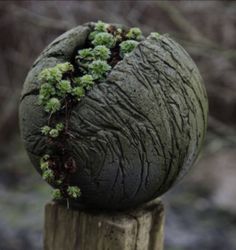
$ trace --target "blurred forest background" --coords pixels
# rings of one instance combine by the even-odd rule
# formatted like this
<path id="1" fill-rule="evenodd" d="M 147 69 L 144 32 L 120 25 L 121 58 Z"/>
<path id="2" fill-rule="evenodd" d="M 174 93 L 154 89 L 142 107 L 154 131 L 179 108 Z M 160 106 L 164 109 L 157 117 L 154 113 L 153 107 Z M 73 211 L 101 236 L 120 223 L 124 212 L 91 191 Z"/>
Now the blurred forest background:
<path id="1" fill-rule="evenodd" d="M 232 250 L 236 249 L 236 126 L 236 2 L 230 1 L 176 1 L 172 2 L 160 1 L 57 1 L 1 1 L 0 6 L 0 155 L 0 250 L 38 250 L 42 248 L 43 209 L 45 204 L 50 198 L 50 188 L 45 184 L 34 170 L 21 144 L 18 125 L 18 103 L 23 82 L 33 62 L 42 50 L 55 38 L 67 30 L 84 22 L 102 20 L 108 22 L 122 23 L 131 26 L 138 26 L 147 34 L 152 31 L 157 31 L 161 33 L 168 33 L 180 43 L 186 49 L 196 62 L 204 79 L 208 93 L 210 107 L 208 132 L 202 155 L 188 176 L 172 190 L 163 197 L 166 207 L 165 250 Z"/>

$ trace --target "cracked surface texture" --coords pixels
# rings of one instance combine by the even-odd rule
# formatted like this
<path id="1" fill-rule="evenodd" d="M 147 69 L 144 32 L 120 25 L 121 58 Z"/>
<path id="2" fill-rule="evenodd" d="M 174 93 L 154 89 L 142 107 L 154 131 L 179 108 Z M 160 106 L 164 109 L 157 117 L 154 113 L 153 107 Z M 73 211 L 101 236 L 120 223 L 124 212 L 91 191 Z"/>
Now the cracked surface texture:
<path id="1" fill-rule="evenodd" d="M 77 185 L 81 188 L 82 196 L 78 202 L 95 207 L 111 209 L 121 209 L 138 205 L 159 196 L 165 192 L 188 171 L 198 155 L 205 136 L 208 110 L 206 93 L 198 69 L 185 50 L 168 36 L 162 35 L 157 39 L 150 36 L 140 43 L 130 56 L 126 57 L 114 67 L 104 82 L 95 85 L 81 101 L 73 109 L 70 117 L 69 126 L 70 135 L 64 143 L 68 148 L 78 167 L 78 171 L 71 175 L 70 181 L 72 185 Z M 30 158 L 36 169 L 40 172 L 39 159 L 45 153 L 46 143 L 46 137 L 42 136 L 40 129 L 47 122 L 48 116 L 37 102 L 39 85 L 36 77 L 43 68 L 54 66 L 59 63 L 71 60 L 76 49 L 82 48 L 91 29 L 90 23 L 68 31 L 49 45 L 35 62 L 27 77 L 24 85 L 20 107 L 20 124 L 23 141 Z"/>

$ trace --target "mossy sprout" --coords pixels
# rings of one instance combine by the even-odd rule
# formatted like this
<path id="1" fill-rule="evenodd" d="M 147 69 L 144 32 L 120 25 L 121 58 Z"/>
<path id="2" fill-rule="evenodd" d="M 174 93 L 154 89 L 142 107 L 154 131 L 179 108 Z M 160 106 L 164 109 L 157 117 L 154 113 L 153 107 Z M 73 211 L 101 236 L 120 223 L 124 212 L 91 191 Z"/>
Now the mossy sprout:
<path id="1" fill-rule="evenodd" d="M 50 137 L 55 138 L 59 136 L 59 131 L 56 129 L 51 129 L 49 133 Z"/>
<path id="2" fill-rule="evenodd" d="M 94 79 L 92 75 L 87 74 L 83 76 L 80 78 L 80 85 L 84 88 L 88 90 L 92 88 L 94 84 Z"/>
<path id="3" fill-rule="evenodd" d="M 92 48 L 85 48 L 87 49 L 82 49 L 78 51 L 78 56 L 80 59 L 87 60 L 92 60 L 94 56 Z"/>
<path id="4" fill-rule="evenodd" d="M 77 199 L 76 198 L 80 197 L 81 193 L 80 188 L 76 186 L 69 186 L 67 189 L 68 196 L 71 198 Z"/>
<path id="5" fill-rule="evenodd" d="M 89 40 L 94 40 L 95 36 L 99 33 L 103 32 L 107 32 L 107 30 L 109 26 L 110 25 L 101 21 L 98 21 L 96 24 L 95 22 L 94 31 L 92 31 L 89 35 Z"/>
<path id="6" fill-rule="evenodd" d="M 47 102 L 45 106 L 45 111 L 51 113 L 55 113 L 55 112 L 60 110 L 61 106 L 60 100 L 58 98 L 54 97 L 52 98 L 50 98 Z"/>
<path id="7" fill-rule="evenodd" d="M 62 131 L 64 127 L 65 126 L 61 123 L 57 123 L 59 124 L 56 124 L 55 128 L 52 128 L 46 125 L 41 128 L 41 131 L 43 135 L 46 135 L 51 137 L 54 138 L 58 137 Z"/>
<path id="8" fill-rule="evenodd" d="M 47 83 L 43 83 L 40 88 L 39 96 L 40 100 L 39 98 L 40 104 L 45 104 L 45 103 L 51 96 L 55 95 L 56 91 L 54 87 L 55 86 L 50 85 L 52 84 Z"/>
<path id="9" fill-rule="evenodd" d="M 102 45 L 99 45 L 95 47 L 93 51 L 94 58 L 97 59 L 104 60 L 108 60 L 110 57 L 111 53 L 110 48 L 109 50 L 106 46 Z"/>
<path id="10" fill-rule="evenodd" d="M 116 41 L 117 43 L 118 41 L 118 43 L 122 41 L 123 38 L 122 37 L 123 30 L 121 28 L 117 28 L 114 35 L 115 35 Z"/>
<path id="11" fill-rule="evenodd" d="M 50 182 L 52 182 L 54 179 L 54 174 L 52 170 L 50 168 L 49 164 L 49 160 L 50 156 L 48 155 L 44 155 L 40 160 L 40 168 L 42 172 L 42 178 L 47 181 Z"/>
<path id="12" fill-rule="evenodd" d="M 95 25 L 94 30 L 97 31 L 102 32 L 106 32 L 108 27 L 110 26 L 108 24 L 103 22 L 99 20 Z"/>
<path id="13" fill-rule="evenodd" d="M 116 40 L 114 36 L 112 34 L 104 32 L 103 32 L 96 34 L 93 40 L 92 39 L 92 44 L 95 46 L 99 45 L 103 45 L 107 47 L 107 48 L 111 48 L 115 46 Z"/>
<path id="14" fill-rule="evenodd" d="M 96 60 L 92 62 L 89 66 L 89 71 L 91 75 L 92 75 L 94 79 L 103 79 L 108 72 L 111 68 L 111 67 L 106 61 L 100 60 Z"/>
<path id="15" fill-rule="evenodd" d="M 57 84 L 57 88 L 58 90 L 57 95 L 63 97 L 67 94 L 71 93 L 72 88 L 71 84 L 69 80 L 62 80 Z"/>
<path id="16" fill-rule="evenodd" d="M 74 68 L 72 64 L 68 62 L 64 63 L 61 63 L 56 65 L 56 68 L 59 69 L 62 74 L 69 73 L 69 72 L 73 72 L 74 70 Z"/>
<path id="17" fill-rule="evenodd" d="M 47 170 L 48 168 L 49 170 L 49 164 L 48 160 L 50 156 L 48 155 L 44 155 L 40 160 L 40 168 L 42 171 L 43 172 Z"/>
<path id="18" fill-rule="evenodd" d="M 64 124 L 63 123 L 59 123 L 55 125 L 57 126 L 55 127 L 60 133 L 64 128 Z"/>
<path id="19" fill-rule="evenodd" d="M 81 86 L 73 88 L 72 95 L 78 100 L 76 101 L 80 101 L 83 96 L 85 95 L 85 91 L 83 87 Z"/>
<path id="20" fill-rule="evenodd" d="M 45 82 L 52 83 L 58 82 L 62 79 L 62 75 L 63 73 L 58 66 L 57 67 L 47 68 L 42 71 L 39 76 L 39 79 L 41 82 Z"/>
<path id="21" fill-rule="evenodd" d="M 41 128 L 41 133 L 44 135 L 48 135 L 51 129 L 49 126 L 46 125 Z"/>
<path id="22" fill-rule="evenodd" d="M 53 170 L 49 169 L 46 169 L 46 170 L 42 172 L 42 177 L 45 181 L 49 182 L 53 182 L 55 177 L 54 174 Z"/>
<path id="23" fill-rule="evenodd" d="M 45 154 L 41 159 L 41 161 L 46 161 L 50 159 L 50 155 L 49 154 Z"/>
<path id="24" fill-rule="evenodd" d="M 62 199 L 63 197 L 61 192 L 60 189 L 55 189 L 53 190 L 52 191 L 52 195 L 53 199 L 58 200 Z"/>
<path id="25" fill-rule="evenodd" d="M 123 57 L 128 54 L 130 53 L 137 47 L 138 43 L 137 41 L 133 40 L 125 40 L 127 41 L 123 41 L 120 45 L 120 56 Z"/>
<path id="26" fill-rule="evenodd" d="M 139 40 L 142 36 L 142 32 L 139 28 L 135 27 L 133 28 L 131 28 L 126 35 L 127 38 L 131 40 L 133 39 L 135 40 Z"/>

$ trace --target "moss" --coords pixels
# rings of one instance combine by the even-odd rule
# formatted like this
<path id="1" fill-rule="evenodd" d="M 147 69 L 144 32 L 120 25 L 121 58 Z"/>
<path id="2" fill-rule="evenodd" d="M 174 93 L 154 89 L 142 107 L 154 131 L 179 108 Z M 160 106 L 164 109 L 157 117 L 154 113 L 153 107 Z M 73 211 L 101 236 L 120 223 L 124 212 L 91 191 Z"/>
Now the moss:
<path id="1" fill-rule="evenodd" d="M 138 43 L 137 41 L 133 40 L 126 40 L 128 41 L 123 41 L 120 45 L 120 55 L 122 58 L 126 55 L 130 53 L 137 47 Z"/>
<path id="2" fill-rule="evenodd" d="M 95 46 L 97 46 L 102 45 L 107 47 L 108 48 L 112 48 L 114 47 L 116 43 L 116 39 L 115 38 L 112 34 L 105 32 L 100 32 L 102 33 L 97 33 L 91 43 Z"/>
<path id="3" fill-rule="evenodd" d="M 106 60 L 108 60 L 110 57 L 111 53 L 110 51 L 106 46 L 102 45 L 100 45 L 96 46 L 93 50 L 93 55 L 95 59 Z"/>
<path id="4" fill-rule="evenodd" d="M 142 31 L 138 28 L 134 27 L 136 28 L 131 28 L 126 35 L 127 38 L 132 40 L 135 39 L 133 40 L 137 40 L 141 39 L 142 35 Z"/>
<path id="5" fill-rule="evenodd" d="M 38 79 L 40 83 L 39 99 L 39 103 L 43 106 L 45 111 L 51 114 L 49 117 L 49 124 L 53 123 L 53 119 L 52 114 L 63 112 L 64 107 L 71 103 L 79 102 L 85 95 L 87 90 L 91 90 L 95 83 L 97 83 L 105 78 L 111 69 L 112 67 L 109 63 L 110 57 L 115 55 L 112 50 L 116 47 L 120 49 L 118 56 L 128 54 L 137 46 L 138 42 L 134 40 L 122 41 L 126 39 L 140 39 L 142 33 L 139 28 L 132 28 L 122 37 L 123 29 L 113 29 L 111 33 L 109 30 L 110 26 L 104 22 L 98 21 L 94 26 L 94 30 L 88 35 L 90 47 L 78 50 L 75 60 L 78 65 L 73 65 L 69 62 L 57 64 L 56 66 L 44 69 L 39 75 Z M 44 156 L 41 160 L 41 167 L 43 179 L 49 182 L 54 182 L 58 188 L 54 190 L 53 195 L 54 199 L 58 199 L 70 197 L 74 199 L 80 197 L 80 189 L 75 186 L 69 186 L 65 177 L 67 174 L 65 169 L 62 171 L 58 169 L 54 171 L 50 166 L 57 163 L 48 156 L 46 160 Z M 55 145 L 64 128 L 67 121 L 64 119 L 64 124 L 61 122 L 54 127 L 46 125 L 41 128 L 41 133 L 52 140 Z M 64 115 L 68 117 L 68 107 Z M 65 148 L 60 148 L 59 152 L 65 151 Z"/>

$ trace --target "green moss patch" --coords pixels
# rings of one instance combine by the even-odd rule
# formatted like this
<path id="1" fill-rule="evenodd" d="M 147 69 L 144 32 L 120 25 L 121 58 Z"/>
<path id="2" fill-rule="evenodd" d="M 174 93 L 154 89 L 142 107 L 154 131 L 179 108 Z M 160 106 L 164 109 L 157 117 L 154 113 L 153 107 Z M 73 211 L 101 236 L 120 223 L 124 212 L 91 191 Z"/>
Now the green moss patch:
<path id="1" fill-rule="evenodd" d="M 42 70 L 38 77 L 40 87 L 38 99 L 39 103 L 48 115 L 48 123 L 44 125 L 41 129 L 42 136 L 46 136 L 48 142 L 47 151 L 41 158 L 40 166 L 43 179 L 51 184 L 55 187 L 52 194 L 54 199 L 77 199 L 81 194 L 79 187 L 69 185 L 69 179 L 70 175 L 77 171 L 77 167 L 73 159 L 65 146 L 65 142 L 69 137 L 67 129 L 70 112 L 73 108 L 94 86 L 105 79 L 113 67 L 121 60 L 132 52 L 143 38 L 140 28 L 132 28 L 127 31 L 105 23 L 98 21 L 88 36 L 85 48 L 79 49 L 73 59 L 73 63 L 69 62 L 61 63 L 53 67 Z"/>

